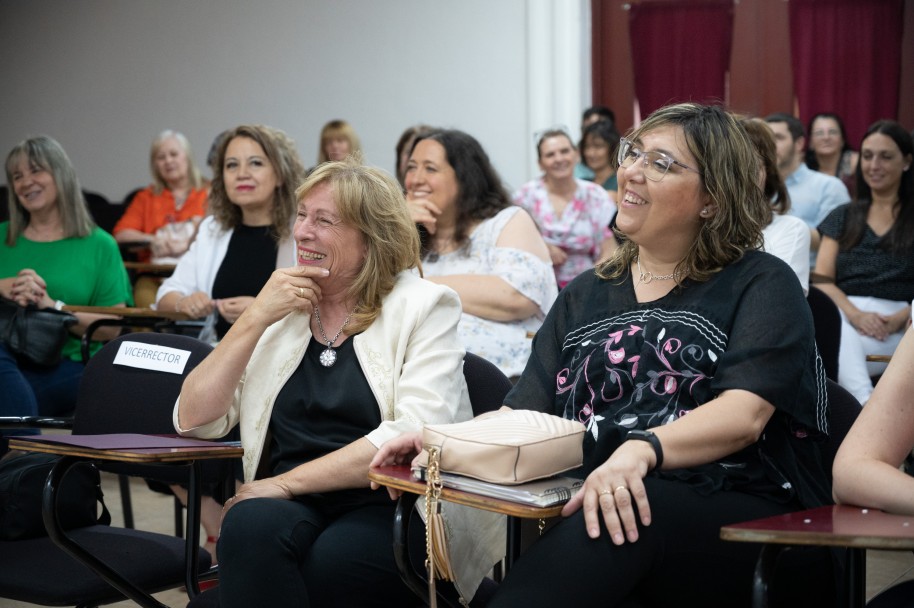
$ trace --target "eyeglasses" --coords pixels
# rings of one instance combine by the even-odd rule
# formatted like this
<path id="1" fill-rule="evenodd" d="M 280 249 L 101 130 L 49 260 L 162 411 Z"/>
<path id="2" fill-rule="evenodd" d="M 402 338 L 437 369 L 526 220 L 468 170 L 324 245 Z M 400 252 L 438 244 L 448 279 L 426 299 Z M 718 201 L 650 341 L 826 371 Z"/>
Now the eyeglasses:
<path id="1" fill-rule="evenodd" d="M 617 155 L 617 160 L 619 167 L 630 167 L 641 160 L 645 177 L 651 181 L 660 182 L 674 164 L 686 169 L 701 174 L 701 172 L 674 159 L 666 153 L 658 151 L 650 151 L 646 152 L 635 146 L 633 142 L 625 138 L 621 138 Z"/>
<path id="2" fill-rule="evenodd" d="M 543 140 L 547 136 L 564 136 L 574 145 L 570 132 L 567 126 L 559 124 L 535 132 L 533 135 L 533 140 L 534 146 L 538 149 Z"/>

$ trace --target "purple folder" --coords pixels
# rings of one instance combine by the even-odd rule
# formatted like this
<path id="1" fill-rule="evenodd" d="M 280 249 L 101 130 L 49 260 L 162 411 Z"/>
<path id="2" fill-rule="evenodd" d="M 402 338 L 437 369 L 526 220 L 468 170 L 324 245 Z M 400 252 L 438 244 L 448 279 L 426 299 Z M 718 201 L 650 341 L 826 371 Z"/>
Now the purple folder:
<path id="1" fill-rule="evenodd" d="M 219 448 L 231 445 L 222 442 L 171 436 L 137 434 L 129 433 L 119 433 L 117 434 L 80 435 L 45 435 L 38 437 L 28 437 L 29 441 L 64 444 L 101 450 L 124 450 L 147 449 L 176 448 Z"/>

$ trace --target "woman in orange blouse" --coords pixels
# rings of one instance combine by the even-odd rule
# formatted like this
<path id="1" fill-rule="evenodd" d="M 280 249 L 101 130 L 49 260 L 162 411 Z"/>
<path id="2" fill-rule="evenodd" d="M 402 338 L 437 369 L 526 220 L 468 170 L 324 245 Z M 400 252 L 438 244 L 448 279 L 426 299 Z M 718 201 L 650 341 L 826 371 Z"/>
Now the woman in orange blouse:
<path id="1" fill-rule="evenodd" d="M 196 228 L 206 211 L 207 191 L 200 173 L 195 164 L 188 140 L 183 134 L 169 129 L 159 134 L 152 143 L 150 154 L 150 166 L 154 183 L 136 194 L 123 215 L 114 228 L 115 239 L 120 243 L 140 242 L 149 244 L 152 257 L 164 262 L 168 258 L 175 260 L 187 250 Z"/>

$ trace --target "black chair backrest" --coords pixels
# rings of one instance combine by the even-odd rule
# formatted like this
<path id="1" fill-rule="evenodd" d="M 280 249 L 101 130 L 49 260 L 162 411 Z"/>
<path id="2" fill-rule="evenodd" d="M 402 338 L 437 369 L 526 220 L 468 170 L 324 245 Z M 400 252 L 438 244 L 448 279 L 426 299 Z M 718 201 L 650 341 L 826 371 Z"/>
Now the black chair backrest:
<path id="1" fill-rule="evenodd" d="M 121 207 L 126 211 L 127 207 L 133 202 L 133 200 L 138 193 L 145 189 L 143 186 L 139 188 L 135 188 L 126 195 L 121 203 Z"/>
<path id="2" fill-rule="evenodd" d="M 113 229 L 117 222 L 123 214 L 125 207 L 120 204 L 112 204 L 107 198 L 100 194 L 94 192 L 83 190 L 83 194 L 90 212 L 97 225 L 108 233 L 112 233 Z"/>
<path id="3" fill-rule="evenodd" d="M 487 360 L 473 353 L 467 352 L 464 359 L 464 372 L 474 416 L 490 411 L 496 410 L 503 405 L 505 397 L 512 387 L 512 383 L 499 368 Z"/>
<path id="4" fill-rule="evenodd" d="M 831 471 L 835 456 L 840 446 L 860 412 L 862 408 L 854 396 L 836 382 L 829 379 L 826 382 L 826 391 L 829 403 L 829 436 L 824 449 L 825 464 L 830 478 Z"/>
<path id="5" fill-rule="evenodd" d="M 814 286 L 810 284 L 807 300 L 812 313 L 814 323 L 815 339 L 825 369 L 826 377 L 837 382 L 838 376 L 838 361 L 842 324 L 840 312 L 834 302 L 823 292 Z"/>
<path id="6" fill-rule="evenodd" d="M 185 377 L 212 349 L 211 345 L 191 337 L 183 335 L 147 332 L 126 334 L 107 343 L 87 364 L 81 380 L 74 418 L 73 434 L 126 433 L 175 434 L 172 422 L 172 411 Z M 191 352 L 182 374 L 131 367 L 113 363 L 122 344 L 127 341 L 178 349 Z"/>
<path id="7" fill-rule="evenodd" d="M 8 198 L 8 190 L 6 186 L 0 185 L 0 222 L 7 221 L 9 218 L 9 210 L 7 196 Z"/>

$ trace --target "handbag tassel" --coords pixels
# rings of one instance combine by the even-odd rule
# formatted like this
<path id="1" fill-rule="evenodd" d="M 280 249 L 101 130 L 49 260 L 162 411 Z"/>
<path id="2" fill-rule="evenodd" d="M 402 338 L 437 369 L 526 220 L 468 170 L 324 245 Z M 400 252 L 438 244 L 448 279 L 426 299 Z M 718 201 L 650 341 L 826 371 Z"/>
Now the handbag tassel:
<path id="1" fill-rule="evenodd" d="M 450 561 L 446 533 L 446 528 L 439 500 L 442 487 L 439 468 L 439 459 L 440 453 L 438 447 L 427 447 L 428 455 L 428 461 L 426 489 L 426 547 L 427 557 L 426 564 L 429 588 L 429 608 L 437 608 L 436 579 L 451 581 L 455 579 Z"/>

